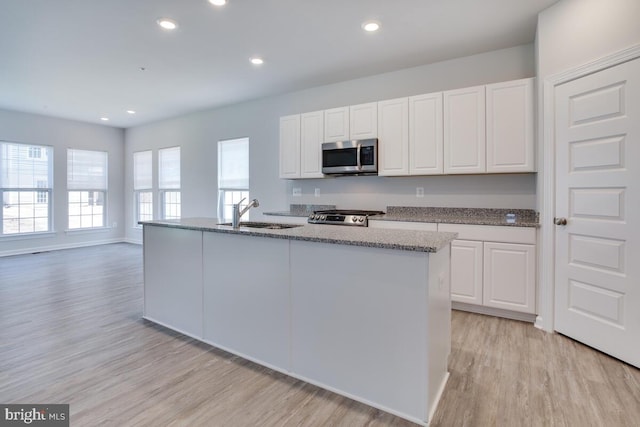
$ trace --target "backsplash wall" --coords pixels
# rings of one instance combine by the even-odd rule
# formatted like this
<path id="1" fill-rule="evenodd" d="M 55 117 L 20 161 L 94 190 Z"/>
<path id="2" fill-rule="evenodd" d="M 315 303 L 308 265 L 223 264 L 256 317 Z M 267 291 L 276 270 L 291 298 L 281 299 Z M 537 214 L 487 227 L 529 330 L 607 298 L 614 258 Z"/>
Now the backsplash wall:
<path id="1" fill-rule="evenodd" d="M 369 209 L 384 209 L 388 206 L 415 206 L 534 209 L 536 205 L 536 174 L 461 175 L 405 177 L 351 176 L 317 179 L 291 180 L 287 181 L 288 201 L 292 204 L 333 204 L 340 208 Z M 416 187 L 424 188 L 424 197 L 416 197 Z M 302 196 L 293 196 L 293 188 L 301 189 Z M 317 188 L 320 194 L 316 197 L 315 192 Z"/>

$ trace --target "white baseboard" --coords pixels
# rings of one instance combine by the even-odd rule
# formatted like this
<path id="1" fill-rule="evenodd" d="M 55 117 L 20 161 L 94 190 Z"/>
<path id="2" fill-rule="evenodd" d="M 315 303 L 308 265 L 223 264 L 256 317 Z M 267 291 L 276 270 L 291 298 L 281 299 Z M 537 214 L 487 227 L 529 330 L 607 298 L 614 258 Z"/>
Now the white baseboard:
<path id="1" fill-rule="evenodd" d="M 113 238 L 111 239 L 107 239 L 76 243 L 32 247 L 28 248 L 23 248 L 15 250 L 1 251 L 0 253 L 0 257 L 4 257 L 50 251 L 76 248 L 93 246 L 106 244 L 127 242 L 122 238 Z"/>
<path id="2" fill-rule="evenodd" d="M 534 314 L 523 313 L 500 309 L 475 305 L 452 301 L 452 309 L 463 311 L 471 312 L 516 320 L 534 323 L 536 319 L 536 315 Z"/>
<path id="3" fill-rule="evenodd" d="M 143 244 L 143 241 L 140 239 L 125 238 L 124 237 L 123 242 L 132 244 L 141 245 Z"/>

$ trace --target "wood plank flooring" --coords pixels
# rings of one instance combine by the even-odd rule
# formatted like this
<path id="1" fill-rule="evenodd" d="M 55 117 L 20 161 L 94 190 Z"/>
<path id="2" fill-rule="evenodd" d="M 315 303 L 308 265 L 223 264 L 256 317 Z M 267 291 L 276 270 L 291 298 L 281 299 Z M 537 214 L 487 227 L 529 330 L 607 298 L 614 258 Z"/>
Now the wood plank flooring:
<path id="1" fill-rule="evenodd" d="M 413 426 L 409 422 L 236 357 L 141 319 L 142 307 L 142 247 L 123 243 L 86 248 L 0 258 L 0 403 L 70 403 L 71 426 Z M 431 425 L 436 426 L 638 426 L 640 418 L 640 371 L 560 335 L 543 333 L 526 323 L 461 312 L 453 312 L 451 377 Z"/>

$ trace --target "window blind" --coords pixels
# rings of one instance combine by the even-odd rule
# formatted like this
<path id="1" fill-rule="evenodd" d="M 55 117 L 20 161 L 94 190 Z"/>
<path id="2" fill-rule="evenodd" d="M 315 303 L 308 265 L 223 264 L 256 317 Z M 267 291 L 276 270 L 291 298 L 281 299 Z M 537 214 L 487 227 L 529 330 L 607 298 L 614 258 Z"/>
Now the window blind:
<path id="1" fill-rule="evenodd" d="M 233 140 L 219 141 L 218 146 L 218 187 L 225 189 L 249 189 L 249 142 L 248 138 L 243 138 Z"/>
<path id="2" fill-rule="evenodd" d="M 25 189 L 26 188 L 51 188 L 53 185 L 52 173 L 53 149 L 50 147 L 6 142 L 0 142 L 0 187 L 5 188 Z"/>
<path id="3" fill-rule="evenodd" d="M 82 150 L 72 149 L 68 149 L 67 154 L 68 159 L 67 170 L 67 186 L 68 190 L 107 190 L 107 152 Z"/>
<path id="4" fill-rule="evenodd" d="M 135 152 L 133 155 L 134 171 L 134 190 L 143 190 L 152 188 L 152 151 Z"/>
<path id="5" fill-rule="evenodd" d="M 159 189 L 180 189 L 180 147 L 173 147 L 159 150 Z"/>

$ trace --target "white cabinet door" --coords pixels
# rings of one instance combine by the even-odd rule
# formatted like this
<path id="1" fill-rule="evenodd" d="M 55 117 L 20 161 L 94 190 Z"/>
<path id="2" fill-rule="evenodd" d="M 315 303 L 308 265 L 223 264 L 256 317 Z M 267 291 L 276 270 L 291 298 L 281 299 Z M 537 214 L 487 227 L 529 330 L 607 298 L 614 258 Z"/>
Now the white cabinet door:
<path id="1" fill-rule="evenodd" d="M 341 107 L 330 109 L 324 111 L 324 142 L 337 142 L 351 139 L 350 138 L 349 121 L 349 107 Z"/>
<path id="2" fill-rule="evenodd" d="M 531 245 L 484 242 L 484 283 L 483 302 L 485 306 L 499 308 L 528 313 L 535 313 L 535 268 L 536 264 L 535 257 L 535 246 Z"/>
<path id="3" fill-rule="evenodd" d="M 306 113 L 301 115 L 301 140 L 300 144 L 301 156 L 301 172 L 300 174 L 301 178 L 322 178 L 321 144 L 324 138 L 324 111 Z"/>
<path id="4" fill-rule="evenodd" d="M 143 230 L 144 236 L 144 317 L 193 337 L 202 338 L 203 331 L 202 286 L 202 231 L 188 230 L 145 225 Z"/>
<path id="5" fill-rule="evenodd" d="M 483 305 L 483 242 L 479 241 L 455 240 L 451 244 L 451 297 L 452 301 L 479 305 Z"/>
<path id="6" fill-rule="evenodd" d="M 442 93 L 436 93 L 409 97 L 409 157 L 410 175 L 431 175 L 443 173 L 443 125 L 442 121 L 443 111 L 443 100 Z"/>
<path id="7" fill-rule="evenodd" d="M 534 79 L 530 78 L 513 81 L 486 85 L 486 97 L 487 173 L 534 172 Z"/>
<path id="8" fill-rule="evenodd" d="M 350 120 L 350 139 L 362 139 L 377 138 L 377 102 L 369 103 L 352 106 L 350 106 L 349 116 Z"/>
<path id="9" fill-rule="evenodd" d="M 382 101 L 378 103 L 378 160 L 379 164 L 378 171 L 379 175 L 388 176 L 409 175 L 409 137 L 408 98 L 400 98 L 391 100 Z"/>
<path id="10" fill-rule="evenodd" d="M 300 178 L 300 115 L 283 116 L 280 119 L 279 170 L 279 174 L 280 178 Z"/>
<path id="11" fill-rule="evenodd" d="M 474 87 L 444 92 L 444 173 L 449 174 L 465 174 L 484 173 L 486 169 L 485 151 L 486 147 L 485 128 L 485 86 Z"/>
<path id="12" fill-rule="evenodd" d="M 260 362 L 290 370 L 289 350 L 290 346 L 289 336 L 290 332 L 289 240 L 231 234 L 206 232 L 202 243 L 204 292 L 200 305 L 204 305 L 204 339 L 215 345 Z"/>

